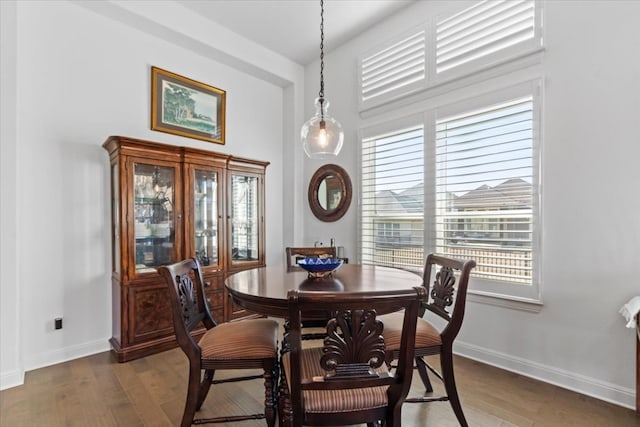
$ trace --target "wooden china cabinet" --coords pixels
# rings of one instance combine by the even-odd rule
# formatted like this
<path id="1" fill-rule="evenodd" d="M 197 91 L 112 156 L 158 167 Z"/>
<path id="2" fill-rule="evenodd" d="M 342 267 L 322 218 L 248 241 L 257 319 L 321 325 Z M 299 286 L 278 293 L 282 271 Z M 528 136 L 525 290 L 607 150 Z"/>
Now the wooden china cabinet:
<path id="1" fill-rule="evenodd" d="M 168 145 L 119 136 L 110 136 L 103 145 L 110 155 L 111 175 L 113 335 L 110 342 L 119 362 L 123 362 L 165 350 L 176 346 L 166 285 L 155 269 L 159 266 L 196 255 L 202 266 L 208 304 L 217 322 L 229 321 L 252 314 L 234 305 L 225 293 L 224 280 L 228 274 L 245 269 L 264 266 L 264 176 L 268 163 L 197 149 Z M 202 334 L 205 329 L 198 329 L 194 335 Z"/>

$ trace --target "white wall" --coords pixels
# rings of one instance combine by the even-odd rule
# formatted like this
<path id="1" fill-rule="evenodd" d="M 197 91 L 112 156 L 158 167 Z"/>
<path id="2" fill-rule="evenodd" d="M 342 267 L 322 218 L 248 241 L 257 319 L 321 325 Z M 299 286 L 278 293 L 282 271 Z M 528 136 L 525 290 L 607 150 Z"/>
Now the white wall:
<path id="1" fill-rule="evenodd" d="M 640 180 L 640 55 L 640 2 L 616 1 L 549 1 L 544 3 L 544 38 L 546 49 L 542 66 L 544 75 L 542 177 L 542 285 L 544 305 L 539 314 L 474 302 L 468 305 L 467 316 L 455 349 L 459 353 L 630 407 L 634 407 L 635 349 L 634 330 L 626 329 L 618 310 L 632 296 L 640 294 L 640 285 L 636 265 L 640 256 L 640 199 L 637 187 Z M 354 200 L 358 201 L 357 178 L 357 130 L 364 121 L 357 113 L 357 58 L 361 53 L 418 24 L 448 6 L 447 2 L 418 2 L 326 56 L 326 94 L 333 106 L 332 112 L 345 127 L 345 146 L 336 161 L 350 172 L 355 187 Z M 307 241 L 336 236 L 352 257 L 356 252 L 357 204 L 353 203 L 347 216 L 336 223 L 326 224 L 308 217 L 303 235 Z M 311 107 L 319 68 L 316 63 L 306 68 L 307 108 Z M 305 182 L 320 164 L 307 160 L 305 164 Z M 379 117 L 366 117 L 369 124 Z"/>
<path id="2" fill-rule="evenodd" d="M 0 200 L 0 276 L 0 387 L 6 384 L 10 386 L 22 383 L 23 374 L 19 351 L 19 334 L 16 326 L 19 322 L 19 307 L 20 289 L 18 285 L 17 256 L 18 244 L 16 236 L 16 229 L 18 220 L 16 202 L 16 177 L 17 173 L 16 160 L 16 92 L 14 83 L 16 76 L 16 45 L 8 41 L 15 39 L 16 25 L 16 10 L 14 2 L 0 2 L 0 73 L 1 77 L 0 86 Z"/>
<path id="3" fill-rule="evenodd" d="M 292 186 L 284 181 L 283 152 L 289 149 L 294 138 L 292 129 L 301 126 L 301 113 L 292 114 L 302 98 L 302 67 L 208 22 L 196 25 L 198 17 L 188 16 L 188 10 L 172 2 L 68 2 L 2 2 L 2 228 L 1 259 L 2 301 L 0 389 L 21 383 L 24 371 L 108 349 L 111 332 L 111 257 L 108 155 L 101 145 L 109 135 L 119 135 L 222 152 L 271 162 L 266 177 L 267 263 L 283 262 L 283 211 L 292 212 L 282 196 Z M 151 65 L 227 90 L 226 146 L 150 131 L 150 69 Z M 53 318 L 63 316 L 64 328 L 56 332 L 53 327 Z M 287 170 L 287 182 L 300 181 L 295 171 Z M 188 34 L 195 28 L 208 28 L 210 35 Z"/>

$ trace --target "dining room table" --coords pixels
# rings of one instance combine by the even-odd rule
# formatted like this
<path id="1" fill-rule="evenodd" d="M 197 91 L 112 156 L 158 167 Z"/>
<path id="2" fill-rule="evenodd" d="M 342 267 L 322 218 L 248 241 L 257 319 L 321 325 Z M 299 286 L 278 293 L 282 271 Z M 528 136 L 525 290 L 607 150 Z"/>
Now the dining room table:
<path id="1" fill-rule="evenodd" d="M 360 294 L 366 299 L 369 292 L 404 290 L 423 285 L 423 279 L 420 273 L 393 268 L 374 265 L 354 264 L 343 264 L 340 268 L 322 277 L 316 277 L 304 270 L 293 270 L 285 265 L 277 265 L 255 268 L 234 273 L 225 280 L 225 286 L 234 303 L 247 310 L 260 315 L 280 318 L 284 320 L 283 324 L 284 328 L 280 353 L 280 359 L 288 350 L 288 291 L 295 290 L 325 292 L 334 293 L 337 299 L 342 295 Z M 306 312 L 303 321 L 313 328 L 326 323 L 333 315 L 328 312 L 319 311 L 317 312 Z M 278 394 L 286 392 L 285 370 L 281 368 Z M 316 339 L 322 337 L 323 333 L 310 333 L 306 339 Z M 282 420 L 282 408 L 279 406 L 279 416 Z"/>
<path id="2" fill-rule="evenodd" d="M 288 312 L 288 304 L 287 295 L 289 290 L 297 290 L 327 292 L 335 293 L 337 298 L 342 294 L 362 294 L 364 298 L 368 292 L 410 289 L 423 284 L 423 279 L 420 273 L 388 267 L 360 264 L 343 264 L 341 267 L 324 277 L 311 277 L 307 271 L 303 270 L 292 271 L 285 265 L 275 265 L 240 271 L 229 276 L 225 281 L 226 289 L 235 303 L 245 309 L 258 314 L 286 319 Z M 319 312 L 310 316 L 319 320 L 327 318 L 327 313 Z"/>

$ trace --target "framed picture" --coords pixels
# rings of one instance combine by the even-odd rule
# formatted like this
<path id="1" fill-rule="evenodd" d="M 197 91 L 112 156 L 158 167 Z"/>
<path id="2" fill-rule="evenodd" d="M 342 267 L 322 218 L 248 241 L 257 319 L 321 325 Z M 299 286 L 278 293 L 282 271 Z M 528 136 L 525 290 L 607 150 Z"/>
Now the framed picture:
<path id="1" fill-rule="evenodd" d="M 151 129 L 159 131 L 221 144 L 225 144 L 225 124 L 226 92 L 222 90 L 156 67 L 152 67 L 151 108 Z"/>

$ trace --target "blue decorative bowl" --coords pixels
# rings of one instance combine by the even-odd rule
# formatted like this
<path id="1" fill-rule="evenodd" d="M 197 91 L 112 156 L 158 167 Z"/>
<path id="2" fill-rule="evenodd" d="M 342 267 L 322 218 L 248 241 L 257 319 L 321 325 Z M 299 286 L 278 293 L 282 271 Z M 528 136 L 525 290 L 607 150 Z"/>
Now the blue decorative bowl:
<path id="1" fill-rule="evenodd" d="M 341 267 L 343 263 L 343 259 L 331 258 L 307 257 L 297 262 L 299 266 L 308 272 L 310 277 L 323 277 L 331 273 Z"/>

